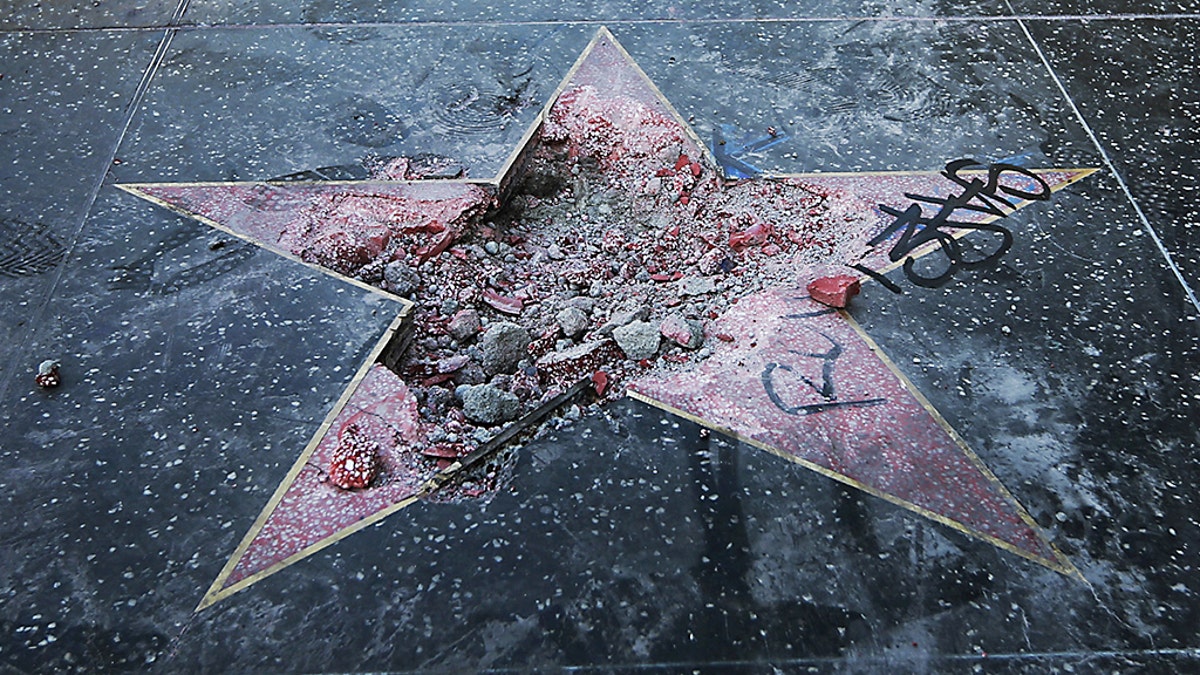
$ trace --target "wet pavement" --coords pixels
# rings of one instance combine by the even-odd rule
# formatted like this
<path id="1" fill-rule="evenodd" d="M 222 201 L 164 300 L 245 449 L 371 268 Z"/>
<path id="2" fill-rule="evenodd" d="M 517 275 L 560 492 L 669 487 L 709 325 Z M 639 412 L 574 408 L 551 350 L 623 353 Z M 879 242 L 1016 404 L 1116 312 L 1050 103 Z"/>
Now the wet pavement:
<path id="1" fill-rule="evenodd" d="M 1193 41 L 1200 5 L 1187 2 L 632 3 L 582 0 L 520 7 L 481 2 L 134 3 L 6 3 L 0 11 L 0 364 L 3 548 L 0 554 L 0 668 L 7 672 L 457 672 L 525 670 L 759 672 L 1186 672 L 1200 667 L 1196 503 L 1200 353 L 1196 122 L 1200 95 Z M 805 231 L 837 234 L 842 255 L 920 202 L 931 215 L 956 183 L 937 173 L 961 157 L 1003 169 L 1000 184 L 1029 194 L 1038 176 L 1060 176 L 1051 193 L 975 219 L 924 249 L 903 250 L 901 227 L 865 252 L 819 264 L 866 277 L 843 315 L 814 306 L 804 289 L 816 267 L 775 265 L 810 243 L 756 210 L 793 208 L 779 198 L 704 210 L 731 190 L 803 184 Z M 482 185 L 497 196 L 484 230 L 475 221 L 402 254 L 394 241 L 373 250 L 454 288 L 400 293 L 379 258 L 346 261 L 262 232 L 311 217 L 313 232 L 342 216 L 352 231 L 365 208 L 317 209 L 296 194 L 396 196 L 405 184 Z M 703 329 L 703 349 L 668 341 L 639 359 L 629 342 L 583 369 L 584 390 L 504 444 L 503 424 L 458 417 L 472 385 L 512 394 L 526 415 L 569 383 L 545 380 L 548 364 L 636 305 L 653 327 L 675 313 Z M 683 130 L 661 166 L 595 148 L 651 124 L 606 126 L 597 146 L 541 127 L 591 130 L 605 120 L 551 104 L 608 82 Z M 400 431 L 369 487 L 342 491 L 325 478 L 352 413 L 365 411 Z M 472 372 L 487 333 L 506 321 L 527 322 L 534 337 L 525 363 Z M 636 268 L 639 242 L 709 234 L 700 249 L 727 252 L 712 269 L 680 247 L 677 267 Z M 572 296 L 588 298 L 586 334 L 539 333 Z M 475 304 L 486 321 L 482 338 L 445 336 L 448 316 Z M 275 510 L 296 522 L 337 521 L 309 539 L 269 534 Z M 605 264 L 571 281 L 568 229 Z M 593 41 L 611 38 L 612 59 L 617 70 L 572 69 Z M 234 212 L 170 199 L 186 190 L 236 196 Z M 365 403 L 364 377 L 393 371 L 406 382 Z M 636 223 L 617 247 L 589 227 L 600 217 Z M 396 174 L 387 158 L 433 158 L 440 174 Z M 57 360 L 62 384 L 43 390 L 33 380 L 42 361 Z M 323 511 L 288 510 L 288 489 L 301 484 Z M 490 272 L 474 281 L 437 273 L 473 259 Z M 254 569 L 264 533 L 289 546 Z M 567 254 L 553 256 L 538 237 L 559 237 Z M 963 268 L 936 284 L 942 258 Z"/>

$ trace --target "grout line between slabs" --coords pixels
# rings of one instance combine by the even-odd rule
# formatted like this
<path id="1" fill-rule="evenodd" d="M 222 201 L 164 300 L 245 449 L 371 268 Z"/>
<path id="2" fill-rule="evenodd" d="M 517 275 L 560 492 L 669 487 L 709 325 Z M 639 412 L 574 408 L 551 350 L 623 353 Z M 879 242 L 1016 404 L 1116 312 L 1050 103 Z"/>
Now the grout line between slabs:
<path id="1" fill-rule="evenodd" d="M 410 20 L 357 22 L 353 21 L 274 22 L 258 23 L 204 23 L 184 24 L 179 21 L 191 2 L 183 0 L 177 8 L 175 16 L 165 25 L 40 28 L 0 28 L 0 34 L 13 33 L 141 32 L 174 29 L 181 31 L 294 29 L 311 27 L 339 29 L 367 28 L 432 27 L 581 26 L 697 25 L 869 22 L 893 23 L 922 22 L 944 23 L 1026 21 L 1121 21 L 1162 20 L 1173 21 L 1200 20 L 1200 13 L 1047 14 L 1017 14 L 1010 9 L 1010 14 L 950 16 L 927 15 L 909 16 L 865 16 L 843 15 L 839 16 L 711 18 L 681 19 L 662 18 L 640 19 L 635 18 L 514 20 Z"/>
<path id="2" fill-rule="evenodd" d="M 902 669 L 914 661 L 907 658 L 882 655 L 863 655 L 850 660 L 844 656 L 826 656 L 767 658 L 761 660 L 750 658 L 717 660 L 673 661 L 657 661 L 641 663 L 614 662 L 601 665 L 569 666 L 555 668 L 557 672 L 572 673 L 613 672 L 667 672 L 688 671 L 697 672 L 717 666 L 725 668 L 753 668 L 768 665 L 776 667 L 799 666 L 817 667 L 824 665 L 844 666 L 848 663 L 858 665 L 854 672 L 860 672 L 866 664 L 888 666 L 887 673 Z M 979 654 L 921 654 L 920 658 L 930 664 L 970 664 L 1021 665 L 1046 661 L 1075 661 L 1077 665 L 1093 659 L 1180 658 L 1179 663 L 1189 663 L 1200 658 L 1200 648 L 1153 648 L 1141 650 L 1076 650 L 987 653 Z M 526 673 L 527 669 L 503 667 L 486 670 L 493 674 Z M 383 671 L 389 675 L 403 675 L 426 672 L 426 670 L 405 670 L 401 671 Z"/>
<path id="3" fill-rule="evenodd" d="M 1093 130 L 1059 76 L 1052 66 L 1048 58 L 1022 18 L 1014 18 L 1033 47 L 1053 81 L 1065 99 L 1090 140 L 1100 154 L 1105 165 L 1117 181 L 1121 190 L 1133 208 L 1144 229 L 1148 233 L 1163 257 L 1167 265 L 1177 279 L 1194 309 L 1200 313 L 1200 301 L 1163 241 L 1133 195 L 1122 174 L 1111 159 L 1110 155 Z M 1012 9 L 1010 0 L 1004 0 L 1007 6 Z"/>
<path id="4" fill-rule="evenodd" d="M 39 327 L 45 318 L 50 305 L 81 239 L 89 217 L 109 174 L 109 170 L 132 124 L 133 119 L 154 77 L 164 58 L 177 29 L 173 27 L 166 27 L 150 62 L 144 70 L 131 98 L 124 110 L 121 125 L 116 136 L 105 157 L 105 161 L 92 185 L 87 198 L 79 213 L 62 261 L 56 268 L 53 278 L 42 299 L 33 313 L 12 357 L 12 367 L 7 368 L 0 376 L 0 400 L 4 400 L 11 384 L 19 371 L 24 375 L 25 369 L 21 367 L 28 349 L 38 337 Z M 186 8 L 188 0 L 181 0 L 175 11 L 172 21 L 177 20 Z"/>

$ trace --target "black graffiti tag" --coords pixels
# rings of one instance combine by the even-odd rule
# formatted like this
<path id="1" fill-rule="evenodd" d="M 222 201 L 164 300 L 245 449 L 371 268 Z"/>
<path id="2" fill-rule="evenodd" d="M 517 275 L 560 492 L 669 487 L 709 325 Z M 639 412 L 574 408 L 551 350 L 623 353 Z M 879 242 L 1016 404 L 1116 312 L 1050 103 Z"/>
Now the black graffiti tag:
<path id="1" fill-rule="evenodd" d="M 915 201 L 903 211 L 880 204 L 880 210 L 896 219 L 868 244 L 874 246 L 886 241 L 899 231 L 900 235 L 889 252 L 889 259 L 894 262 L 904 259 L 903 270 L 906 277 L 916 285 L 928 288 L 937 288 L 946 285 L 958 271 L 974 269 L 991 263 L 1003 256 L 1013 245 L 1013 235 L 1008 229 L 993 222 L 972 222 L 954 219 L 956 212 L 965 211 L 1003 218 L 1015 211 L 1021 201 L 1044 201 L 1050 198 L 1051 190 L 1045 180 L 1027 169 L 1009 163 L 997 163 L 986 166 L 986 182 L 977 176 L 967 177 L 959 174 L 965 169 L 984 166 L 970 159 L 962 159 L 949 162 L 941 174 L 960 187 L 962 191 L 945 199 L 908 193 L 904 196 Z M 989 254 L 971 259 L 958 239 L 944 228 L 990 232 L 997 244 Z M 947 261 L 946 269 L 941 274 L 926 276 L 916 271 L 912 252 L 929 242 L 935 242 Z M 926 217 L 922 203 L 939 207 L 935 215 Z M 882 276 L 860 266 L 854 266 L 878 279 Z M 1024 186 L 1013 185 L 1014 180 L 1023 180 L 1029 184 Z M 888 281 L 887 286 L 898 293 L 898 287 Z"/>
<path id="2" fill-rule="evenodd" d="M 846 401 L 839 401 L 833 375 L 836 363 L 843 353 L 843 347 L 838 341 L 823 332 L 806 326 L 805 329 L 816 333 L 830 343 L 830 349 L 824 352 L 809 353 L 788 349 L 788 353 L 803 359 L 815 359 L 821 361 L 821 380 L 819 384 L 811 379 L 794 371 L 793 365 L 771 362 L 766 364 L 761 374 L 762 385 L 768 397 L 776 407 L 786 414 L 799 416 L 815 414 L 837 408 L 857 406 L 870 406 L 884 404 L 888 399 L 881 398 Z M 780 371 L 792 373 L 822 398 L 824 402 L 802 405 L 789 405 L 780 394 L 775 384 L 775 374 Z M 831 314 L 836 310 L 823 310 L 809 313 L 784 315 L 788 319 L 808 319 L 819 316 Z"/>

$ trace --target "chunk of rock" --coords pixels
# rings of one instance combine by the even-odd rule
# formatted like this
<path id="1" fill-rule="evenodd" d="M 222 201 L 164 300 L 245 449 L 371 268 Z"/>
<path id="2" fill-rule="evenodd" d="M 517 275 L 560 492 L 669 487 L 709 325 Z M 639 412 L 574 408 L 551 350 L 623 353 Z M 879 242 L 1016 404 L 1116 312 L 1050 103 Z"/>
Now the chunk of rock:
<path id="1" fill-rule="evenodd" d="M 486 384 L 467 387 L 463 392 L 463 412 L 468 419 L 479 424 L 492 425 L 514 419 L 520 414 L 520 403 L 518 397 L 493 385 Z"/>
<path id="2" fill-rule="evenodd" d="M 465 309 L 457 312 L 451 319 L 447 327 L 448 331 L 453 338 L 461 342 L 466 341 L 478 334 L 481 329 L 481 324 L 480 317 L 477 311 L 473 309 Z"/>
<path id="3" fill-rule="evenodd" d="M 367 488 L 379 472 L 379 444 L 359 429 L 358 425 L 348 424 L 339 435 L 339 442 L 332 455 L 328 476 L 331 483 L 339 488 L 347 490 Z"/>
<path id="4" fill-rule="evenodd" d="M 729 256 L 727 252 L 720 248 L 713 248 L 701 257 L 697 264 L 698 271 L 702 274 L 707 275 L 713 275 L 725 271 L 729 260 Z"/>
<path id="5" fill-rule="evenodd" d="M 45 389 L 56 387 L 60 384 L 61 380 L 59 373 L 60 364 L 53 360 L 45 360 L 39 364 L 37 375 L 35 377 L 35 381 L 38 386 Z"/>
<path id="6" fill-rule="evenodd" d="M 808 284 L 807 291 L 813 300 L 834 308 L 846 308 L 851 298 L 859 293 L 861 286 L 861 282 L 857 277 L 846 275 L 817 278 Z"/>
<path id="7" fill-rule="evenodd" d="M 585 331 L 588 325 L 588 315 L 582 310 L 575 307 L 567 307 L 556 314 L 556 319 L 564 334 L 569 337 L 576 337 Z"/>
<path id="8" fill-rule="evenodd" d="M 508 322 L 499 322 L 490 325 L 480 340 L 479 347 L 481 364 L 489 373 L 512 372 L 520 360 L 527 356 L 528 348 L 532 340 L 528 331 L 519 325 Z"/>
<path id="9" fill-rule="evenodd" d="M 714 279 L 705 277 L 687 277 L 680 281 L 679 286 L 680 295 L 687 296 L 705 295 L 713 292 L 716 287 Z"/>
<path id="10" fill-rule="evenodd" d="M 383 274 L 387 290 L 402 296 L 409 296 L 419 288 L 420 279 L 418 273 L 404 261 L 391 261 L 384 267 Z"/>
<path id="11" fill-rule="evenodd" d="M 594 298 L 587 296 L 575 296 L 565 302 L 566 306 L 571 307 L 575 307 L 587 313 L 592 312 L 596 305 L 596 301 Z"/>
<path id="12" fill-rule="evenodd" d="M 649 316 L 649 308 L 643 307 L 639 308 L 620 312 L 613 314 L 610 318 L 598 331 L 599 334 L 605 336 L 612 334 L 617 328 L 625 326 L 633 322 L 643 320 Z"/>
<path id="13" fill-rule="evenodd" d="M 548 353 L 537 361 L 537 369 L 546 382 L 563 386 L 572 384 L 582 378 L 589 377 L 608 363 L 621 357 L 620 349 L 610 338 L 572 347 L 564 350 Z"/>
<path id="14" fill-rule="evenodd" d="M 664 320 L 660 327 L 662 336 L 687 349 L 697 349 L 703 344 L 703 327 L 697 322 L 688 320 L 676 314 Z"/>
<path id="15" fill-rule="evenodd" d="M 658 326 L 644 321 L 635 321 L 613 329 L 613 337 L 618 345 L 628 358 L 635 360 L 647 359 L 653 357 L 658 351 L 661 333 Z"/>

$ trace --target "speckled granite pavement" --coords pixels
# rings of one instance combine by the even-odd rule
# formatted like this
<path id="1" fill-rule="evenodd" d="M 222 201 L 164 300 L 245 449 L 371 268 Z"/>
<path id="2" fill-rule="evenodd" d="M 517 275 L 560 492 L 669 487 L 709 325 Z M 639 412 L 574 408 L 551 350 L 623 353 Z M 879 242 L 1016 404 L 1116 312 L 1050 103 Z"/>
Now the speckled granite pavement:
<path id="1" fill-rule="evenodd" d="M 573 670 L 607 672 L 1186 672 L 1200 668 L 1197 495 L 1200 389 L 1197 118 L 1200 98 L 1194 42 L 1200 5 L 1188 2 L 811 2 L 643 3 L 595 0 L 518 5 L 478 2 L 115 2 L 78 6 L 53 2 L 0 4 L 0 538 L 0 672 L 444 672 Z M 764 449 L 748 434 L 732 437 L 630 397 L 551 421 L 515 445 L 500 489 L 479 499 L 423 499 L 197 611 L 208 590 L 406 305 L 270 251 L 117 187 L 149 183 L 236 184 L 359 164 L 371 157 L 442 155 L 481 179 L 499 173 L 600 27 L 607 27 L 709 151 L 770 175 L 935 172 L 959 157 L 1032 168 L 1094 168 L 1098 171 L 1003 219 L 1014 243 L 1000 258 L 928 289 L 888 271 L 901 294 L 869 281 L 847 314 L 1019 507 L 1064 564 L 1042 565 L 933 516 Z M 60 362 L 61 385 L 40 390 L 33 377 L 44 359 Z"/>

